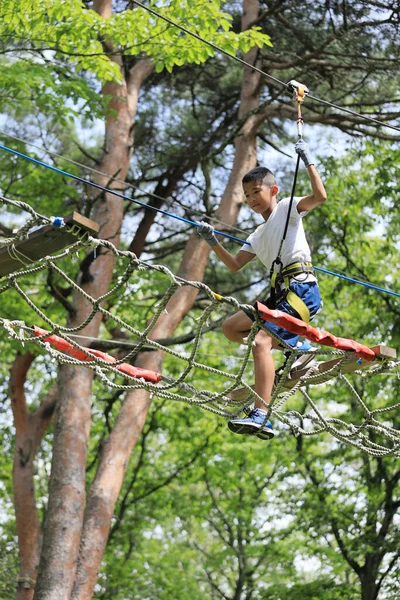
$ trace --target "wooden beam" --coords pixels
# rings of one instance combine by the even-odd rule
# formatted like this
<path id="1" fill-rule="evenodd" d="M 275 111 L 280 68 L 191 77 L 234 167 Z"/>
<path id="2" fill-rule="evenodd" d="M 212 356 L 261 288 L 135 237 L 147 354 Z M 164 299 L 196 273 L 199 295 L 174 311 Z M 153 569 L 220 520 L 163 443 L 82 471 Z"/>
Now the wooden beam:
<path id="1" fill-rule="evenodd" d="M 396 349 L 380 345 L 378 345 L 371 348 L 376 353 L 376 359 L 372 361 L 361 360 L 354 352 L 350 362 L 348 362 L 339 366 L 344 357 L 341 357 L 327 361 L 318 363 L 318 368 L 315 372 L 315 375 L 321 375 L 312 381 L 312 385 L 314 385 L 325 382 L 334 377 L 336 373 L 327 373 L 338 364 L 337 373 L 349 374 L 357 370 L 365 370 L 375 366 L 377 361 L 392 359 L 396 358 Z M 299 370 L 292 374 L 292 378 L 287 380 L 284 385 L 285 389 L 291 389 L 298 381 L 302 377 L 310 370 L 310 366 L 303 369 Z"/>
<path id="2" fill-rule="evenodd" d="M 377 362 L 384 360 L 391 360 L 396 358 L 396 349 L 380 345 L 370 348 L 376 353 L 376 359 L 373 361 L 360 360 L 354 352 L 351 361 L 339 366 L 344 357 L 342 357 L 318 363 L 318 367 L 315 373 L 316 378 L 309 385 L 317 385 L 330 380 L 340 373 L 349 374 L 357 370 L 364 370 L 376 366 Z M 297 382 L 310 370 L 310 366 L 294 372 L 291 379 L 287 379 L 282 389 L 291 390 Z M 241 388 L 230 393 L 229 397 L 236 401 L 244 401 L 250 396 L 249 391 L 245 388 Z M 327 373 L 338 364 L 337 372 Z M 254 384 L 250 388 L 255 389 Z"/>
<path id="3" fill-rule="evenodd" d="M 53 254 L 73 244 L 79 239 L 71 232 L 72 228 L 79 227 L 83 232 L 87 232 L 91 235 L 96 235 L 99 231 L 99 225 L 77 212 L 73 212 L 64 218 L 65 227 L 57 228 L 50 224 L 42 226 L 28 234 L 27 238 L 12 245 L 0 249 L 0 278 L 38 261 L 40 259 Z"/>

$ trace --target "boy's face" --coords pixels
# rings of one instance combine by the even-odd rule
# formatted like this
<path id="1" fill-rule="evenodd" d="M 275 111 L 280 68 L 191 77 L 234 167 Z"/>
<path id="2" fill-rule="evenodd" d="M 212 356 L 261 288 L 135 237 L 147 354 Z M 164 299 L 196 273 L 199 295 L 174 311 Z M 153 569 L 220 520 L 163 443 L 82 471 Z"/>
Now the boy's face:
<path id="1" fill-rule="evenodd" d="M 253 211 L 268 218 L 272 211 L 276 205 L 276 199 L 275 197 L 278 191 L 278 187 L 275 184 L 270 187 L 266 186 L 262 181 L 251 181 L 243 184 L 244 193 L 249 206 Z"/>

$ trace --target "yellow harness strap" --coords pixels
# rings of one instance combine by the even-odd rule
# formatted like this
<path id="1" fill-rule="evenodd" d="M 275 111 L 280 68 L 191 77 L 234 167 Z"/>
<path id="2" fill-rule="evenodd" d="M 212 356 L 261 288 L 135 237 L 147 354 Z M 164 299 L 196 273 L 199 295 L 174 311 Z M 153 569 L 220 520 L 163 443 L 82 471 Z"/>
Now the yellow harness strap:
<path id="1" fill-rule="evenodd" d="M 285 267 L 279 273 L 275 272 L 271 275 L 271 285 L 272 291 L 275 291 L 275 287 L 280 287 L 278 283 L 283 282 L 287 291 L 285 298 L 290 306 L 298 313 L 298 314 L 303 322 L 310 323 L 310 313 L 308 307 L 299 296 L 289 289 L 291 276 L 292 277 L 302 273 L 314 273 L 314 269 L 311 262 L 298 262 L 296 263 L 292 263 Z"/>
<path id="2" fill-rule="evenodd" d="M 296 275 L 302 273 L 314 273 L 314 269 L 312 263 L 308 262 L 298 262 L 296 263 L 292 263 L 287 266 L 283 268 L 281 274 L 283 277 L 291 275 Z"/>
<path id="3" fill-rule="evenodd" d="M 310 313 L 308 308 L 306 304 L 302 301 L 300 297 L 296 295 L 293 291 L 289 290 L 286 296 L 286 299 L 289 305 L 299 314 L 302 321 L 309 323 L 310 319 Z"/>

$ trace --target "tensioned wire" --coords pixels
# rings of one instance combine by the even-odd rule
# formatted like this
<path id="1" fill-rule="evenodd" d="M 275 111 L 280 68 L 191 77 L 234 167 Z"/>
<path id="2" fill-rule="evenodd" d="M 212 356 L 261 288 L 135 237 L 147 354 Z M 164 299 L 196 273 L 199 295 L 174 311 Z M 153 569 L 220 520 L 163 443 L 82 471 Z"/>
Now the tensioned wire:
<path id="1" fill-rule="evenodd" d="M 109 181 L 114 181 L 122 184 L 126 188 L 137 190 L 144 195 L 167 202 L 173 203 L 176 201 L 172 198 L 166 198 L 149 191 L 144 190 L 138 186 L 132 184 L 113 176 L 111 176 L 99 170 L 62 155 L 54 151 L 52 151 L 24 139 L 1 130 L 0 131 L 0 135 L 1 135 L 25 144 L 41 151 L 50 156 L 54 156 L 95 174 L 107 177 Z M 217 223 L 224 226 L 228 226 L 226 223 L 214 217 L 211 217 L 202 213 L 194 209 L 189 209 L 180 205 L 186 213 L 190 212 L 194 214 L 202 215 L 202 218 L 209 220 L 210 222 Z M 245 234 L 246 232 L 235 226 L 229 226 L 231 229 Z M 147 205 L 145 206 L 151 209 L 152 207 Z"/>
<path id="2" fill-rule="evenodd" d="M 10 153 L 25 159 L 33 163 L 63 175 L 69 177 L 86 185 L 88 185 L 105 192 L 109 193 L 129 202 L 137 204 L 145 208 L 147 208 L 194 226 L 199 227 L 200 224 L 180 216 L 172 214 L 167 211 L 152 206 L 146 203 L 133 198 L 131 198 L 114 190 L 83 178 L 53 166 L 15 150 L 1 144 L 0 145 L 0 149 L 4 150 Z M 215 230 L 216 233 L 238 242 L 244 243 L 244 241 L 228 234 Z"/>
<path id="3" fill-rule="evenodd" d="M 250 63 L 223 49 L 165 16 L 135 0 L 133 0 L 134 3 L 152 14 L 211 47 L 215 50 L 222 53 L 253 70 L 258 72 L 265 77 L 274 82 L 284 87 L 291 89 L 290 85 L 267 73 Z M 34 159 L 0 144 L 0 148 L 50 169 L 107 192 L 139 205 L 156 211 L 199 228 L 199 223 L 172 214 L 161 209 L 158 209 L 138 200 L 130 198 L 124 195 L 79 177 L 35 159 Z M 308 97 L 316 101 L 334 108 L 340 111 L 348 113 L 400 132 L 400 128 L 394 126 L 357 112 L 313 96 L 308 94 Z M 315 269 L 330 275 L 382 292 L 387 293 L 396 297 L 400 297 L 400 294 L 387 289 L 333 272 L 316 266 Z M 250 245 L 246 240 L 242 240 L 221 231 L 215 230 L 216 233 L 239 243 Z M 165 200 L 165 198 L 160 197 L 152 193 L 146 193 L 148 195 Z M 81 165 L 87 169 L 102 174 L 100 171 Z M 64 159 L 76 164 L 80 164 L 70 159 Z M 120 181 L 117 178 L 110 177 L 111 180 Z M 135 189 L 135 186 L 121 182 Z M 209 219 L 225 224 L 215 219 L 211 218 Z M 16 136 L 4 134 L 17 139 Z M 47 151 L 50 154 L 58 154 Z"/>
<path id="4" fill-rule="evenodd" d="M 150 13 L 179 29 L 189 35 L 213 48 L 215 50 L 231 58 L 245 66 L 259 73 L 271 81 L 292 91 L 292 87 L 290 85 L 269 74 L 241 58 L 221 48 L 215 44 L 203 38 L 196 33 L 188 29 L 156 11 L 148 6 L 143 5 L 142 3 L 136 0 L 132 2 Z M 317 97 L 307 94 L 307 97 L 317 102 L 334 108 L 341 111 L 375 123 L 394 130 L 400 132 L 400 128 L 389 124 L 374 118 L 357 112 L 335 104 Z"/>
<path id="5" fill-rule="evenodd" d="M 123 184 L 124 186 L 132 189 L 141 191 L 144 195 L 168 202 L 175 202 L 174 198 L 165 198 L 127 182 L 113 176 L 110 176 L 104 172 L 84 164 L 41 146 L 27 140 L 4 131 L 0 130 L 0 135 L 7 137 L 25 144 L 41 151 L 50 156 L 54 156 L 90 172 L 107 177 L 112 181 Z M 186 212 L 190 212 L 201 215 L 205 219 L 207 219 L 211 222 L 218 223 L 231 229 L 247 235 L 247 232 L 239 227 L 230 225 L 214 217 L 210 217 L 194 209 L 188 209 L 179 204 Z M 339 273 L 319 268 L 317 269 L 323 272 L 338 277 L 344 276 L 342 278 L 353 282 L 353 279 L 346 276 L 338 269 Z M 390 293 L 396 293 L 371 283 L 366 279 L 358 276 L 357 282 L 363 282 L 382 291 Z M 156 208 L 146 204 L 149 209 L 156 210 Z"/>
<path id="6" fill-rule="evenodd" d="M 33 163 L 76 180 L 100 190 L 130 202 L 135 203 L 165 215 L 196 227 L 200 227 L 200 223 L 173 214 L 161 209 L 149 205 L 136 199 L 131 198 L 114 190 L 72 174 L 15 150 L 0 144 L 0 149 L 4 150 L 10 153 L 25 159 Z M 316 270 L 341 278 L 356 284 L 400 298 L 400 294 L 384 288 L 367 283 L 318 267 L 314 266 Z M 215 233 L 229 239 L 239 243 L 251 246 L 250 242 L 236 237 L 224 232 L 215 229 Z"/>

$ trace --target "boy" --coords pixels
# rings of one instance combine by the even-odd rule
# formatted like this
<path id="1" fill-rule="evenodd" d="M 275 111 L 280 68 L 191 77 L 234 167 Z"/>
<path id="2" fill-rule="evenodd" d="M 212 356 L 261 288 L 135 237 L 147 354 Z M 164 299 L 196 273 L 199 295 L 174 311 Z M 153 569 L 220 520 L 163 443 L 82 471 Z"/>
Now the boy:
<path id="1" fill-rule="evenodd" d="M 304 320 L 309 320 L 320 310 L 321 302 L 317 281 L 312 269 L 310 250 L 305 236 L 302 218 L 309 211 L 326 201 L 326 191 L 311 159 L 307 144 L 301 138 L 294 147 L 307 169 L 311 184 L 312 194 L 304 197 L 295 197 L 293 201 L 286 238 L 282 248 L 283 276 L 287 267 L 291 266 L 290 277 L 277 277 L 277 304 L 272 307 Z M 197 233 L 210 245 L 217 255 L 232 272 L 238 271 L 257 256 L 269 270 L 277 256 L 285 227 L 290 202 L 290 198 L 283 199 L 278 203 L 276 198 L 278 191 L 274 175 L 269 169 L 257 167 L 245 175 L 242 180 L 244 192 L 249 208 L 263 217 L 265 223 L 259 226 L 246 240 L 252 245 L 244 245 L 235 257 L 220 245 L 215 236 L 213 227 L 202 221 Z M 257 333 L 253 350 L 255 378 L 255 390 L 265 403 L 257 400 L 253 409 L 246 419 L 232 419 L 228 424 L 229 429 L 235 433 L 253 434 L 262 439 L 272 439 L 274 434 L 271 422 L 266 420 L 265 406 L 270 403 L 275 374 L 275 369 L 271 349 L 282 349 L 277 340 L 262 329 Z M 252 323 L 252 317 L 240 311 L 226 319 L 222 326 L 223 333 L 230 340 L 240 344 L 248 336 Z M 300 337 L 272 324 L 267 323 L 268 328 L 290 345 L 295 348 Z M 306 354 L 307 361 L 313 354 Z"/>

